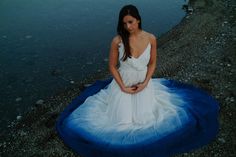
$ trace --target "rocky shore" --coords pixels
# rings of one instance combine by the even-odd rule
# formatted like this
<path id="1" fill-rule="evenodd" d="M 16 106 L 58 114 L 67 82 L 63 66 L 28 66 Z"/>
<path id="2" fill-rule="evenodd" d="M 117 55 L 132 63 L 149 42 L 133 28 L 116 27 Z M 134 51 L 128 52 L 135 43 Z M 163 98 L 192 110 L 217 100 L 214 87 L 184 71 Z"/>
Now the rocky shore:
<path id="1" fill-rule="evenodd" d="M 216 139 L 207 145 L 199 149 L 183 154 L 177 155 L 177 157 L 232 157 L 236 156 L 236 108 L 235 104 L 236 92 L 236 16 L 236 0 L 194 0 L 189 2 L 194 10 L 184 18 L 181 23 L 165 34 L 158 39 L 158 64 L 155 77 L 163 77 L 178 80 L 182 82 L 189 83 L 204 89 L 210 94 L 217 99 L 220 104 L 220 114 L 219 118 L 220 126 L 220 131 Z M 45 100 L 43 104 L 34 108 L 16 121 L 11 124 L 7 130 L 1 131 L 0 138 L 0 156 L 5 157 L 33 157 L 37 156 L 48 157 L 79 157 L 71 149 L 64 145 L 62 140 L 58 137 L 55 128 L 56 119 L 64 108 L 68 104 L 80 93 L 83 88 L 82 84 L 75 84 L 75 86 Z M 88 78 L 88 80 L 84 80 L 83 84 L 89 84 L 98 79 L 106 79 L 110 74 L 106 70 L 103 74 L 99 74 L 92 78 Z"/>

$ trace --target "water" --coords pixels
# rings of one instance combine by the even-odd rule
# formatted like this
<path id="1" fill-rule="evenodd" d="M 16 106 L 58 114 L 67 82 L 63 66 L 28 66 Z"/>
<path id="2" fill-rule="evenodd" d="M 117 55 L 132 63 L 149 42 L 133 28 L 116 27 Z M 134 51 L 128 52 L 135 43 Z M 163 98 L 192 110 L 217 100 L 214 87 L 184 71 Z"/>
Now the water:
<path id="1" fill-rule="evenodd" d="M 144 30 L 151 32 L 157 36 L 157 37 L 169 30 L 179 22 L 185 16 L 185 12 L 181 9 L 182 5 L 186 3 L 184 0 L 136 0 L 128 1 L 122 0 L 118 1 L 102 0 L 44 0 L 46 1 L 38 0 L 20 0 L 1 0 L 0 3 L 0 109 L 0 128 L 6 127 L 9 122 L 15 119 L 17 115 L 20 115 L 34 105 L 37 100 L 44 99 L 69 86 L 73 86 L 70 81 L 78 82 L 96 73 L 107 69 L 107 59 L 109 51 L 110 41 L 116 33 L 116 26 L 120 9 L 123 5 L 132 3 L 138 7 L 141 15 Z"/>

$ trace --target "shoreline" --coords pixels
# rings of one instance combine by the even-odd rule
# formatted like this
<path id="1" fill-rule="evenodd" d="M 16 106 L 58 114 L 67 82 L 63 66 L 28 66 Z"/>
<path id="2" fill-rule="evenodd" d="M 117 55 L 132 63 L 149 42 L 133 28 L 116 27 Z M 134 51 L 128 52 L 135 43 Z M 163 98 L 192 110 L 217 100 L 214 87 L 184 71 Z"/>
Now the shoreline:
<path id="1" fill-rule="evenodd" d="M 192 84 L 205 90 L 220 102 L 220 114 L 219 118 L 220 126 L 220 131 L 216 139 L 207 145 L 201 148 L 188 153 L 177 155 L 177 157 L 185 156 L 190 157 L 235 156 L 236 152 L 235 134 L 236 130 L 236 116 L 235 97 L 236 85 L 232 82 L 236 80 L 236 56 L 235 52 L 236 48 L 236 2 L 217 0 L 195 0 L 191 2 L 194 10 L 192 14 L 186 16 L 179 24 L 169 31 L 161 36 L 158 40 L 158 50 L 157 69 L 153 77 L 163 77 L 176 80 L 187 83 Z M 62 140 L 58 136 L 55 130 L 55 126 L 56 120 L 67 104 L 69 104 L 81 91 L 84 85 L 93 83 L 96 79 L 104 79 L 109 77 L 108 70 L 103 73 L 99 73 L 94 77 L 86 79 L 80 84 L 76 84 L 72 87 L 60 92 L 56 95 L 51 97 L 44 102 L 44 104 L 23 115 L 22 119 L 13 123 L 9 129 L 4 134 L 0 134 L 0 155 L 5 157 L 10 156 L 55 156 L 60 157 L 69 156 L 73 157 L 78 156 L 71 149 L 64 145 Z"/>

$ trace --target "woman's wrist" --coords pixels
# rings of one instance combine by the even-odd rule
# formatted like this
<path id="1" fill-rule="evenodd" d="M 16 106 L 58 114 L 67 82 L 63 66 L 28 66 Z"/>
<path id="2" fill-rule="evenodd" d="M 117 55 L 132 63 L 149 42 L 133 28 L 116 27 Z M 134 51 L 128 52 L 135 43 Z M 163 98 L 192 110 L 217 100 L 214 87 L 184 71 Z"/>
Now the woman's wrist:
<path id="1" fill-rule="evenodd" d="M 149 81 L 150 80 L 145 80 L 143 83 L 146 87 L 147 85 Z"/>
<path id="2" fill-rule="evenodd" d="M 120 85 L 121 90 L 124 91 L 125 91 L 125 87 L 126 88 L 124 85 Z"/>

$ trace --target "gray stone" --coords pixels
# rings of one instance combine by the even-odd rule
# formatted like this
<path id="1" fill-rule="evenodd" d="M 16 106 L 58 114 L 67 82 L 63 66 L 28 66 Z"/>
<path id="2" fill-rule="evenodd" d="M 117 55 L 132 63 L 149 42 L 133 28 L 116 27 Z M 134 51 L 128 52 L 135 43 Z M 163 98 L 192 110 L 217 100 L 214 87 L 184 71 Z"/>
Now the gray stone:
<path id="1" fill-rule="evenodd" d="M 38 101 L 37 100 L 35 104 L 37 105 L 41 105 L 44 104 L 44 100 L 40 99 Z"/>
<path id="2" fill-rule="evenodd" d="M 92 85 L 90 84 L 84 84 L 84 87 L 88 87 Z"/>
<path id="3" fill-rule="evenodd" d="M 222 142 L 220 143 L 225 143 L 226 142 L 224 138 L 218 138 L 218 141 Z"/>
<path id="4" fill-rule="evenodd" d="M 232 102 L 234 102 L 234 97 L 231 97 L 230 100 Z"/>
<path id="5" fill-rule="evenodd" d="M 20 116 L 17 116 L 16 118 L 18 121 L 22 119 L 22 116 L 18 115 Z"/>
<path id="6" fill-rule="evenodd" d="M 26 132 L 22 131 L 20 132 L 20 136 L 26 136 L 28 134 Z"/>

